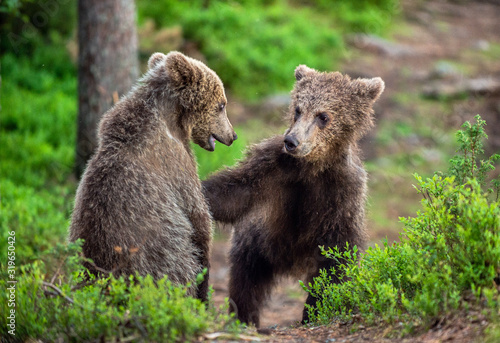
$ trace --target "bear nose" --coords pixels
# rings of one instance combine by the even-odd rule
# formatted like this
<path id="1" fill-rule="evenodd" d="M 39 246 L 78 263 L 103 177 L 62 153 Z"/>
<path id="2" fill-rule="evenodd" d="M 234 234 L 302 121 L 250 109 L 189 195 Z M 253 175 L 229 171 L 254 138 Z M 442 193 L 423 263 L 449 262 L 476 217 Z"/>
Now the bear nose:
<path id="1" fill-rule="evenodd" d="M 236 133 L 233 133 L 233 141 L 237 139 L 238 137 Z"/>
<path id="2" fill-rule="evenodd" d="M 285 148 L 288 152 L 292 152 L 296 149 L 299 144 L 298 140 L 293 136 L 287 135 L 284 140 Z"/>

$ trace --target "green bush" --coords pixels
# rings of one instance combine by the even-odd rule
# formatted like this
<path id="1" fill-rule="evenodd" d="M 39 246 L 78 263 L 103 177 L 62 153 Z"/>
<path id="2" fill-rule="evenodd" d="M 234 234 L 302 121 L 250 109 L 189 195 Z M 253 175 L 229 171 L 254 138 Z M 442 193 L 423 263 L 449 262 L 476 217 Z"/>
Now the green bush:
<path id="1" fill-rule="evenodd" d="M 500 157 L 496 155 L 486 160 L 478 160 L 482 150 L 481 139 L 486 137 L 484 130 L 485 123 L 478 115 L 474 124 L 466 122 L 457 135 L 460 145 L 459 154 L 452 159 L 449 174 L 438 173 L 433 178 L 424 180 L 416 174 L 418 192 L 423 195 L 422 208 L 414 218 L 401 218 L 406 228 L 399 243 L 389 245 L 386 241 L 383 247 L 375 246 L 360 255 L 356 247 L 342 251 L 338 247 L 323 249 L 324 255 L 337 261 L 338 266 L 330 271 L 323 270 L 314 285 L 302 286 L 311 294 L 318 298 L 317 309 L 309 308 L 311 321 L 326 324 L 335 319 L 349 320 L 355 312 L 368 323 L 404 321 L 408 325 L 427 324 L 438 318 L 446 316 L 450 311 L 468 307 L 469 302 L 497 311 L 499 307 L 497 284 L 500 271 L 500 204 L 497 199 L 499 189 L 497 180 L 492 180 L 492 189 L 482 190 L 487 181 L 487 171 L 493 169 L 493 162 Z M 332 274 L 345 281 L 340 284 L 330 284 Z"/>
<path id="2" fill-rule="evenodd" d="M 40 339 L 44 341 L 76 341 L 81 342 L 118 340 L 149 341 L 162 342 L 191 341 L 208 330 L 221 330 L 237 332 L 238 328 L 237 323 L 222 309 L 217 309 L 210 305 L 208 307 L 199 300 L 186 296 L 186 287 L 174 286 L 166 277 L 156 282 L 150 276 L 144 277 L 137 276 L 127 279 L 110 277 L 102 279 L 85 279 L 79 256 L 81 241 L 68 246 L 58 245 L 41 260 L 18 268 L 16 291 L 16 322 L 15 339 L 21 343 L 29 339 Z M 4 337 L 13 337 L 8 333 L 7 314 L 10 310 L 7 301 L 1 301 L 0 307 L 2 315 L 0 319 L 0 334 Z M 0 285 L 4 290 L 9 286 L 4 276 L 0 281 Z M 1 297 L 6 297 L 6 291 Z"/>

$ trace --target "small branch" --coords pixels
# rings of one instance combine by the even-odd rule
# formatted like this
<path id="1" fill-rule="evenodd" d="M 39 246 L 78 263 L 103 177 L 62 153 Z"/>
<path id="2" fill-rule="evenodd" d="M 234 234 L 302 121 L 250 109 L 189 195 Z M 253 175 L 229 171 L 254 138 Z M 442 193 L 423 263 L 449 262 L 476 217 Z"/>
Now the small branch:
<path id="1" fill-rule="evenodd" d="M 143 337 L 147 337 L 147 332 L 143 326 L 142 326 L 137 317 L 133 316 L 132 316 L 131 320 L 133 321 L 140 332 L 142 336 Z"/>
<path id="2" fill-rule="evenodd" d="M 101 311 L 95 310 L 97 309 L 91 310 L 86 308 L 82 305 L 78 303 L 77 303 L 71 298 L 65 295 L 63 291 L 59 288 L 53 284 L 48 282 L 42 281 L 42 285 L 46 287 L 48 287 L 55 291 L 55 292 L 44 290 L 44 292 L 52 295 L 59 296 L 63 298 L 70 303 L 70 304 L 75 305 L 87 311 L 102 313 Z"/>
<path id="3" fill-rule="evenodd" d="M 97 279 L 95 279 L 90 281 L 88 280 L 83 281 L 72 287 L 71 290 L 72 292 L 80 289 L 85 287 L 85 286 L 94 284 Z"/>
<path id="4" fill-rule="evenodd" d="M 112 274 L 114 270 L 110 271 L 109 271 L 97 266 L 94 262 L 89 261 L 85 261 L 89 264 L 97 271 L 108 275 Z"/>
<path id="5" fill-rule="evenodd" d="M 68 256 L 66 254 L 63 259 L 60 262 L 55 272 L 54 273 L 53 277 L 52 277 L 50 282 L 52 285 L 59 274 L 62 267 Z"/>
<path id="6" fill-rule="evenodd" d="M 57 294 L 58 295 L 62 297 L 70 303 L 73 304 L 75 304 L 74 300 L 65 295 L 64 294 L 61 289 L 51 283 L 50 283 L 43 281 L 42 280 L 42 284 L 46 287 L 49 287 L 53 289 Z"/>

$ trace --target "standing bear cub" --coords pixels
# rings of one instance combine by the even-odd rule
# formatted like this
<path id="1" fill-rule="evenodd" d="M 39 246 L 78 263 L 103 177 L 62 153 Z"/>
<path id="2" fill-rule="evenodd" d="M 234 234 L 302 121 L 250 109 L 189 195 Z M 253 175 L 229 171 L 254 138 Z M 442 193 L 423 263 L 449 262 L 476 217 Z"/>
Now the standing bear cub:
<path id="1" fill-rule="evenodd" d="M 351 80 L 349 76 L 338 73 L 321 73 L 302 65 L 295 70 L 296 82 L 288 115 L 290 122 L 290 127 L 283 136 L 277 136 L 252 147 L 247 158 L 234 168 L 220 172 L 201 183 L 214 220 L 232 224 L 234 228 L 230 253 L 230 279 L 229 290 L 232 307 L 241 321 L 259 326 L 259 313 L 262 305 L 278 277 L 285 275 L 305 276 L 307 282 L 312 282 L 322 268 L 329 270 L 336 262 L 322 257 L 319 246 L 345 248 L 347 242 L 352 246 L 364 247 L 366 238 L 364 218 L 367 176 L 359 156 L 357 142 L 363 134 L 373 126 L 373 105 L 384 89 L 384 83 L 380 78 Z M 305 304 L 315 306 L 317 299 L 309 295 Z M 308 311 L 304 309 L 303 322 L 308 321 Z M 341 281 L 333 277 L 333 282 Z"/>
<path id="2" fill-rule="evenodd" d="M 193 283 L 188 293 L 206 301 L 208 286 L 208 273 L 203 281 L 196 289 L 195 282 L 197 274 L 208 268 L 211 242 L 211 220 L 197 173 L 197 166 L 189 144 L 190 139 L 206 150 L 213 151 L 217 140 L 229 146 L 237 137 L 225 113 L 226 98 L 222 82 L 215 72 L 202 63 L 177 52 L 167 54 L 155 53 L 148 60 L 148 71 L 130 92 L 102 117 L 98 132 L 99 144 L 96 152 L 88 164 L 77 191 L 70 232 L 69 240 L 84 239 L 83 252 L 84 256 L 94 261 L 86 265 L 92 273 L 98 273 L 100 268 L 111 271 L 114 275 L 149 274 L 158 280 L 166 275 L 176 284 Z"/>

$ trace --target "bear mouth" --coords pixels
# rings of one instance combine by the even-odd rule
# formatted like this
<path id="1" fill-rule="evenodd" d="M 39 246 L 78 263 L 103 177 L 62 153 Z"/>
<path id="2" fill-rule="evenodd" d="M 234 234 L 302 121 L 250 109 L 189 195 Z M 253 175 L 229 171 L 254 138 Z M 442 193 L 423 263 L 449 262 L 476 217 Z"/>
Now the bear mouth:
<path id="1" fill-rule="evenodd" d="M 210 148 L 206 150 L 213 151 L 215 150 L 216 141 L 223 143 L 215 134 L 210 134 L 209 138 L 208 139 L 208 146 Z"/>
<path id="2" fill-rule="evenodd" d="M 291 150 L 292 149 L 287 148 L 286 144 L 283 144 L 282 152 L 289 155 L 293 156 L 297 158 L 303 158 L 307 156 L 314 150 L 313 147 L 309 144 L 304 143 L 300 145 L 300 146 L 296 148 Z"/>

